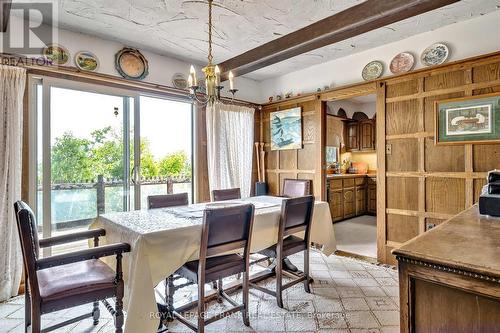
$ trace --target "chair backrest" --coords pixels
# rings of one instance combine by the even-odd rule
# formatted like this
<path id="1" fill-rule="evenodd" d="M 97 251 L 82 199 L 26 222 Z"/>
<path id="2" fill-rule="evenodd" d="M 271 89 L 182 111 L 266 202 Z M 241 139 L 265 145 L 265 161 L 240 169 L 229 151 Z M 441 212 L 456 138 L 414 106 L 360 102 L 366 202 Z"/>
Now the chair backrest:
<path id="1" fill-rule="evenodd" d="M 213 190 L 212 193 L 212 201 L 220 201 L 231 200 L 240 199 L 241 195 L 240 188 L 231 188 L 233 189 Z"/>
<path id="2" fill-rule="evenodd" d="M 308 196 L 286 199 L 283 200 L 281 212 L 281 216 L 279 228 L 280 241 L 287 236 L 301 231 L 305 231 L 305 240 L 309 240 L 309 234 L 314 206 L 314 196 L 308 194 Z"/>
<path id="3" fill-rule="evenodd" d="M 24 270 L 29 282 L 31 292 L 34 296 L 38 296 L 38 283 L 36 271 L 36 262 L 38 259 L 40 250 L 36 219 L 30 207 L 24 201 L 17 201 L 14 205 L 14 207 L 17 223 L 23 257 Z"/>
<path id="4" fill-rule="evenodd" d="M 311 195 L 311 180 L 303 179 L 284 179 L 282 194 L 285 197 L 293 198 L 296 197 L 300 197 L 304 196 Z"/>
<path id="5" fill-rule="evenodd" d="M 240 205 L 222 208 L 209 208 L 204 211 L 202 239 L 200 250 L 200 259 L 204 251 L 206 256 L 212 256 L 221 254 L 228 251 L 244 249 L 245 255 L 249 255 L 249 248 L 251 240 L 251 236 L 255 209 L 252 204 Z"/>
<path id="6" fill-rule="evenodd" d="M 180 193 L 178 194 L 156 195 L 152 195 L 147 197 L 148 203 L 148 209 L 162 208 L 178 206 L 184 206 L 189 204 L 188 193 Z"/>

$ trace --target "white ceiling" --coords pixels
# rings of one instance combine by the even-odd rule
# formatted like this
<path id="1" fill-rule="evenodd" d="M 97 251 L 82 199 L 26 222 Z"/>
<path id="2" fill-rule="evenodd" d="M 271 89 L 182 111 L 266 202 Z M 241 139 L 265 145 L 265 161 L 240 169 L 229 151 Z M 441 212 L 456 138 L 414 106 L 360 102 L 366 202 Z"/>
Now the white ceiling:
<path id="1" fill-rule="evenodd" d="M 161 54 L 200 64 L 206 63 L 207 45 L 207 24 L 208 8 L 205 0 L 59 0 L 59 27 L 121 42 L 129 46 L 145 49 Z M 251 49 L 364 1 L 358 0 L 214 0 L 214 57 L 216 62 L 221 62 Z M 246 77 L 261 80 L 358 52 L 457 22 L 471 18 L 500 8 L 500 0 L 463 0 L 455 4 L 390 25 L 342 42 L 318 49 L 246 75 Z"/>

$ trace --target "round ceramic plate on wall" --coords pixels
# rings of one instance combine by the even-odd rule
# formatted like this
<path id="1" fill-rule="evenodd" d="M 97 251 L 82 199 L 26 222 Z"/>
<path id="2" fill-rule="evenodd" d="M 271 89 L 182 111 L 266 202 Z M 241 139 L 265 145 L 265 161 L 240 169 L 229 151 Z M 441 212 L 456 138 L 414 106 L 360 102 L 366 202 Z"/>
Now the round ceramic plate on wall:
<path id="1" fill-rule="evenodd" d="M 99 62 L 97 57 L 92 52 L 86 51 L 81 51 L 77 53 L 76 52 L 74 59 L 75 64 L 80 70 L 89 71 L 95 71 L 97 70 L 99 66 Z"/>
<path id="2" fill-rule="evenodd" d="M 188 85 L 188 83 L 183 73 L 177 73 L 173 75 L 172 79 L 172 83 L 175 88 L 182 89 L 187 89 Z"/>
<path id="3" fill-rule="evenodd" d="M 49 60 L 50 60 L 56 65 L 62 65 L 66 64 L 69 60 L 70 59 L 70 55 L 67 49 L 60 45 L 56 44 L 49 44 L 44 48 L 42 52 L 44 57 Z"/>
<path id="4" fill-rule="evenodd" d="M 383 66 L 382 62 L 378 61 L 372 61 L 365 66 L 362 71 L 362 78 L 367 81 L 379 78 L 382 75 L 383 71 Z"/>
<path id="5" fill-rule="evenodd" d="M 397 54 L 392 60 L 390 64 L 390 69 L 391 73 L 396 74 L 398 74 L 410 71 L 413 68 L 414 64 L 414 57 L 411 53 L 407 52 L 404 52 Z"/>
<path id="6" fill-rule="evenodd" d="M 148 62 L 141 52 L 135 49 L 129 48 L 124 48 L 115 55 L 115 67 L 122 77 L 129 79 L 133 79 L 140 80 L 145 78 L 148 74 Z"/>
<path id="7" fill-rule="evenodd" d="M 447 46 L 443 43 L 435 43 L 424 50 L 421 55 L 421 61 L 424 65 L 429 66 L 438 65 L 444 63 L 448 59 L 449 55 L 449 50 Z"/>

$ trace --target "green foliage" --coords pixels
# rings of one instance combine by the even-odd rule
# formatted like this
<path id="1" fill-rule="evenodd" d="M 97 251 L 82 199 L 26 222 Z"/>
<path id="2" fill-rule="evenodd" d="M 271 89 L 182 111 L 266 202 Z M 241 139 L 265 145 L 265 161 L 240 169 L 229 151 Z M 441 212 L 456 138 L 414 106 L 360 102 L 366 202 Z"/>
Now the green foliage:
<path id="1" fill-rule="evenodd" d="M 98 175 L 102 175 L 106 178 L 122 178 L 124 173 L 123 154 L 124 149 L 122 136 L 113 131 L 111 127 L 106 127 L 92 132 L 90 140 L 75 137 L 70 131 L 55 139 L 55 143 L 52 149 L 52 181 L 56 183 L 71 183 L 84 181 L 97 178 Z M 159 161 L 155 160 L 150 150 L 150 145 L 148 139 L 141 138 L 140 148 L 141 152 L 141 173 L 143 178 L 184 176 L 191 177 L 191 166 L 187 154 L 183 151 L 176 152 L 166 156 Z M 130 144 L 131 150 L 130 154 L 134 157 L 133 144 Z"/>
<path id="2" fill-rule="evenodd" d="M 186 170 L 189 166 L 189 161 L 187 156 L 184 151 L 180 151 L 168 155 L 159 161 L 159 175 L 163 177 L 169 177 L 181 175 L 186 173 Z"/>
<path id="3" fill-rule="evenodd" d="M 54 145 L 52 149 L 52 181 L 57 183 L 68 182 L 78 182 L 82 180 L 89 179 L 93 177 L 90 165 L 90 158 L 91 142 L 85 139 L 75 138 L 71 132 L 66 132 L 60 137 L 55 139 Z"/>

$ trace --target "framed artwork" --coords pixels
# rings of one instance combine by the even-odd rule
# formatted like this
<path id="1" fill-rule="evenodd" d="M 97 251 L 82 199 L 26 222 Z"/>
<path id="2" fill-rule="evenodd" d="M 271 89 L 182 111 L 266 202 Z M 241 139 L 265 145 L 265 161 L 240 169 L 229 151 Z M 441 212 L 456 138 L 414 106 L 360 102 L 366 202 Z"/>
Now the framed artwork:
<path id="1" fill-rule="evenodd" d="M 302 123 L 301 108 L 299 107 L 270 113 L 271 148 L 272 150 L 302 149 Z"/>
<path id="2" fill-rule="evenodd" d="M 441 144 L 489 143 L 496 143 L 500 142 L 500 93 L 474 96 L 438 101 L 435 102 L 435 144 Z"/>

